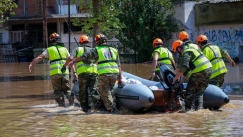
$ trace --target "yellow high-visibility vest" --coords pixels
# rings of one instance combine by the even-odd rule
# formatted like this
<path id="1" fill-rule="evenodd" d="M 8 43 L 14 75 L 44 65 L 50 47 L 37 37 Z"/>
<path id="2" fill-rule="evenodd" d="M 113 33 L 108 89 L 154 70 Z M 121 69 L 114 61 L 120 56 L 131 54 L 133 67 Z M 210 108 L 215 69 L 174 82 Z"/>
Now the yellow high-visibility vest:
<path id="1" fill-rule="evenodd" d="M 163 63 L 167 65 L 171 65 L 172 64 L 171 59 L 172 57 L 173 59 L 173 55 L 172 54 L 167 48 L 163 47 L 159 47 L 155 49 L 152 54 L 152 57 L 154 57 L 154 52 L 158 52 L 159 54 L 158 60 L 158 64 L 161 63 Z M 159 70 L 161 69 L 158 67 L 156 67 L 156 71 Z"/>
<path id="2" fill-rule="evenodd" d="M 95 74 L 99 73 L 97 71 L 97 65 L 95 63 L 87 64 L 83 63 L 82 61 L 78 62 L 76 64 L 77 73 L 78 75 L 82 73 L 97 73 Z M 79 47 L 77 48 L 78 54 L 77 52 L 77 57 L 79 57 L 83 55 L 84 51 L 85 48 L 83 47 Z"/>
<path id="3" fill-rule="evenodd" d="M 54 45 L 56 46 L 52 46 L 47 48 L 50 62 L 50 76 L 57 74 L 62 74 L 61 69 L 65 63 L 66 62 L 66 58 L 68 54 L 68 50 L 64 47 L 59 45 Z M 67 67 L 65 72 L 63 73 L 65 74 L 69 74 L 68 67 Z"/>
<path id="4" fill-rule="evenodd" d="M 226 67 L 220 51 L 220 48 L 218 46 L 214 45 L 205 45 L 202 50 L 204 55 L 208 58 L 208 61 L 209 59 L 212 65 L 212 74 L 210 78 L 211 79 L 223 73 L 226 73 L 227 72 L 227 68 Z"/>
<path id="5" fill-rule="evenodd" d="M 98 45 L 100 46 L 96 47 L 98 54 L 99 57 L 98 62 L 98 75 L 102 74 L 111 73 L 117 73 L 118 75 L 119 71 L 117 62 L 117 58 L 118 52 L 115 48 L 107 46 L 108 45 Z"/>
<path id="6" fill-rule="evenodd" d="M 191 74 L 199 72 L 211 67 L 212 67 L 211 63 L 210 62 L 203 54 L 203 53 L 195 49 L 186 49 L 185 51 L 184 49 L 183 55 L 186 52 L 192 51 L 195 57 L 192 61 L 192 63 L 194 66 L 194 68 L 190 71 L 189 72 L 188 78 L 189 77 L 190 77 Z"/>

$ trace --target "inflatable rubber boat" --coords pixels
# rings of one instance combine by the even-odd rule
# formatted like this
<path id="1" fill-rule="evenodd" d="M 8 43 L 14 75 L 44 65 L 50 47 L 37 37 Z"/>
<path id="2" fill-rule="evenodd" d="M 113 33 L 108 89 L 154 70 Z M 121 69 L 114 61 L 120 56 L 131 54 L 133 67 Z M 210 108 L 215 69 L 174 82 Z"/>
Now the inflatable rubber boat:
<path id="1" fill-rule="evenodd" d="M 117 103 L 121 106 L 133 111 L 137 111 L 141 112 L 149 109 L 155 101 L 153 92 L 147 86 L 143 84 L 139 84 L 132 82 L 128 83 L 124 82 L 122 88 L 118 88 L 118 86 L 116 83 L 113 87 L 117 101 Z M 72 92 L 75 96 L 75 97 L 79 102 L 79 89 L 78 82 L 75 82 L 73 87 L 72 88 Z"/>
<path id="2" fill-rule="evenodd" d="M 123 87 L 119 88 L 116 83 L 114 87 L 114 92 L 117 99 L 117 103 L 122 106 L 128 109 L 133 111 L 137 111 L 141 112 L 142 111 L 153 110 L 161 112 L 172 111 L 179 110 L 182 106 L 182 102 L 180 100 L 183 95 L 183 90 L 184 92 L 188 83 L 183 83 L 183 87 L 178 90 L 178 86 L 176 89 L 171 83 L 175 75 L 170 69 L 167 65 L 162 65 L 160 68 L 162 80 L 158 82 L 153 81 L 136 76 L 127 72 L 122 71 L 122 77 Z M 203 98 L 203 105 L 205 109 L 212 109 L 216 110 L 226 104 L 230 101 L 228 97 L 219 87 L 209 84 L 204 93 Z M 72 92 L 78 97 L 78 85 L 79 84 L 75 83 L 73 89 L 72 87 Z"/>
<path id="3" fill-rule="evenodd" d="M 185 91 L 187 86 L 187 83 L 183 83 L 183 84 L 182 88 L 180 85 L 181 91 L 177 91 L 178 85 L 176 88 L 171 84 L 175 75 L 167 65 L 162 65 L 160 68 L 161 75 L 162 79 L 160 82 L 157 82 L 145 79 L 126 72 L 122 72 L 122 76 L 126 78 L 127 79 L 134 79 L 141 82 L 144 85 L 150 89 L 154 96 L 154 103 L 152 104 L 150 103 L 151 99 L 151 97 L 147 96 L 147 105 L 151 105 L 150 110 L 154 110 L 162 112 L 171 111 L 175 111 L 181 108 L 183 104 L 180 100 L 181 97 Z M 203 105 L 204 109 L 217 110 L 221 107 L 228 103 L 229 103 L 230 100 L 226 94 L 218 87 L 214 85 L 209 84 L 207 88 L 205 90 L 203 96 Z M 135 96 L 138 92 L 141 94 L 145 92 L 139 88 L 140 89 L 130 89 L 130 95 L 131 95 Z M 126 94 L 121 92 L 118 93 L 116 89 L 118 87 L 114 87 L 114 90 L 116 94 L 116 95 Z M 144 110 L 143 106 L 139 106 L 142 108 L 138 109 L 130 109 L 134 111 L 143 109 L 143 111 L 149 108 L 147 107 Z M 130 99 L 124 100 L 119 100 L 119 97 L 118 100 L 122 103 L 126 101 L 130 101 Z M 145 87 L 142 89 L 146 89 L 146 92 L 150 92 Z M 125 107 L 129 107 L 128 104 L 125 104 Z M 134 84 L 138 86 L 140 85 L 138 84 Z M 138 102 L 141 100 L 137 100 Z"/>

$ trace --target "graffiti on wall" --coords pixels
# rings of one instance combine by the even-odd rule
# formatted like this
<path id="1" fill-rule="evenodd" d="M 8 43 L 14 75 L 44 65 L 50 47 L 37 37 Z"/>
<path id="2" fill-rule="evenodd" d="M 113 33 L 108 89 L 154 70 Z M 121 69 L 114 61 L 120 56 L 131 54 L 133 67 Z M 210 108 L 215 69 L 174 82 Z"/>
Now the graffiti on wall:
<path id="1" fill-rule="evenodd" d="M 238 49 L 240 48 L 238 47 L 243 45 L 243 28 L 239 28 L 241 29 L 229 30 L 223 29 L 215 30 L 211 30 L 204 32 L 204 36 L 205 34 L 208 38 L 210 43 L 216 44 L 217 45 L 223 49 L 227 50 L 231 57 L 238 57 L 239 52 Z"/>

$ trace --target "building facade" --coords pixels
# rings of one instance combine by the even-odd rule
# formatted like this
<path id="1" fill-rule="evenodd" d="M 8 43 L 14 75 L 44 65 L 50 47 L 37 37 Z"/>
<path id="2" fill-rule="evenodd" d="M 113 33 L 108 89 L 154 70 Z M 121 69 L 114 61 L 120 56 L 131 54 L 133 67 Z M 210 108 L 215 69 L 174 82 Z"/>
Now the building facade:
<path id="1" fill-rule="evenodd" d="M 209 38 L 209 42 L 217 45 L 228 51 L 232 58 L 237 58 L 241 61 L 243 61 L 243 17 L 242 9 L 243 5 L 243 1 L 230 1 L 214 0 L 208 1 L 202 0 L 199 2 L 193 2 L 187 1 L 174 5 L 175 13 L 174 17 L 182 29 L 186 30 L 190 35 L 191 40 L 195 42 L 198 35 L 204 34 Z M 18 8 L 14 9 L 15 15 L 11 15 L 9 20 L 3 23 L 0 23 L 0 44 L 9 44 L 16 47 L 25 48 L 31 47 L 34 48 L 47 48 L 43 46 L 43 0 L 17 0 Z M 61 38 L 61 42 L 65 43 L 66 47 L 71 50 L 77 46 L 74 38 L 78 39 L 81 34 L 81 27 L 70 26 L 72 31 L 71 32 L 70 44 L 69 46 L 68 15 L 68 0 L 46 0 L 47 24 L 48 35 L 54 32 L 60 33 Z M 86 11 L 79 8 L 78 4 L 75 5 L 70 5 L 70 18 L 72 19 L 77 17 L 81 20 L 90 15 Z M 171 45 L 174 40 L 179 38 L 175 32 L 173 39 L 167 42 L 167 45 Z M 112 40 L 115 44 L 117 44 L 117 40 Z"/>
<path id="2" fill-rule="evenodd" d="M 231 57 L 237 61 L 243 61 L 243 18 L 243 14 L 242 10 L 243 6 L 243 1 L 227 0 L 229 1 L 215 0 L 210 0 L 212 1 L 187 2 L 175 5 L 175 11 L 176 11 L 174 16 L 177 20 L 181 27 L 186 30 L 189 34 L 192 41 L 195 42 L 198 35 L 203 34 L 208 37 L 210 43 L 215 44 L 224 49 L 227 50 Z M 175 39 L 179 38 L 175 33 L 174 38 Z"/>

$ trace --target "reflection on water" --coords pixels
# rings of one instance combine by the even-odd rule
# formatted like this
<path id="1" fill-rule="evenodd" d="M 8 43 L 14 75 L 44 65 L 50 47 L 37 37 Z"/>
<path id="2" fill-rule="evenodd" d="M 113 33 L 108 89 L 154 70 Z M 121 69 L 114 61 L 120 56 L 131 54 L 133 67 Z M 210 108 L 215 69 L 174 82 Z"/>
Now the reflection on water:
<path id="1" fill-rule="evenodd" d="M 241 92 L 235 96 L 230 96 L 231 102 L 217 111 L 201 110 L 201 111 L 185 113 L 167 113 L 149 112 L 145 114 L 135 114 L 132 112 L 120 112 L 116 114 L 111 114 L 104 112 L 91 112 L 86 114 L 78 107 L 73 107 L 75 106 L 64 108 L 58 107 L 53 98 L 53 92 L 51 83 L 49 77 L 48 64 L 39 64 L 34 67 L 34 73 L 28 73 L 28 63 L 10 63 L 8 64 L 1 64 L 0 69 L 0 85 L 1 89 L 0 93 L 0 136 L 22 137 L 31 136 L 29 137 L 38 136 L 50 137 L 57 136 L 73 137 L 86 136 L 170 136 L 241 136 L 243 133 L 243 101 L 240 95 Z M 144 78 L 149 79 L 151 70 L 150 64 L 145 64 L 127 65 L 123 64 L 122 67 L 123 71 L 129 72 Z M 240 65 L 234 68 L 230 68 L 224 85 L 234 86 L 234 84 L 241 86 L 242 80 L 241 76 L 242 68 Z"/>

